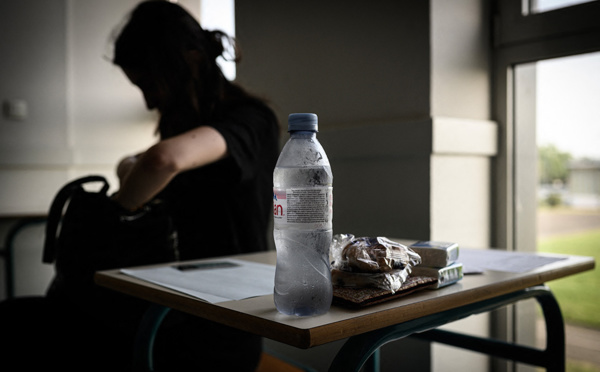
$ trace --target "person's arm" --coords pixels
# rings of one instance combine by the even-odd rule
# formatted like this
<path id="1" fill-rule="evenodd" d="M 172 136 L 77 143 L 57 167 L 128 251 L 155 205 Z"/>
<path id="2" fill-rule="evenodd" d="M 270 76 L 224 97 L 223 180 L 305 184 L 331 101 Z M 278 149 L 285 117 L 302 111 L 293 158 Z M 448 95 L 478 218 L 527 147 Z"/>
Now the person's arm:
<path id="1" fill-rule="evenodd" d="M 114 198 L 123 208 L 130 210 L 137 209 L 157 195 L 178 173 L 212 163 L 227 156 L 227 146 L 225 140 L 219 132 L 212 127 L 204 126 L 189 131 L 182 134 L 159 142 L 137 157 L 133 163 L 121 163 L 118 170 L 121 184 L 120 189 Z"/>
<path id="2" fill-rule="evenodd" d="M 140 155 L 141 154 L 139 154 L 135 155 L 129 156 L 121 160 L 117 167 L 116 173 L 121 184 L 123 181 L 129 173 Z"/>

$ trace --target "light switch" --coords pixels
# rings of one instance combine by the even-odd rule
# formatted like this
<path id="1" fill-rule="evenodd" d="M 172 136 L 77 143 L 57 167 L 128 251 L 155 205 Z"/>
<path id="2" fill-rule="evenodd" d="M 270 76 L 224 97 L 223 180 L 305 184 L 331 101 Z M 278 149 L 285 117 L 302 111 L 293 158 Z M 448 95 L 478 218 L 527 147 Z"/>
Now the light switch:
<path id="1" fill-rule="evenodd" d="M 13 120 L 25 120 L 28 115 L 28 106 L 26 100 L 16 99 L 9 99 L 4 101 L 3 106 L 3 113 L 5 118 Z"/>

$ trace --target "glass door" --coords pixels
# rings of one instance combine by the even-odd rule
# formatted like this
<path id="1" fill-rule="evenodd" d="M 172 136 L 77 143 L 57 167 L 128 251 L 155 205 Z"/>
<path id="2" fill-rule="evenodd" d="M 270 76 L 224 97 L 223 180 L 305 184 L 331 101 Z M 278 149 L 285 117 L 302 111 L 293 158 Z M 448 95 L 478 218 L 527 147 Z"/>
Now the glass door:
<path id="1" fill-rule="evenodd" d="M 593 256 L 600 261 L 600 104 L 600 53 L 591 53 L 521 64 L 514 68 L 515 214 L 515 244 L 517 248 L 551 253 Z M 585 366 L 590 371 L 600 371 L 600 347 L 596 340 L 600 340 L 600 291 L 591 288 L 600 288 L 600 275 L 598 270 L 548 283 L 560 303 L 566 323 L 568 371 Z M 522 342 L 545 346 L 543 320 L 532 322 L 528 320 L 537 318 L 536 308 L 533 303 L 517 306 L 515 312 L 515 337 Z M 578 342 L 584 338 L 589 342 Z"/>
<path id="2" fill-rule="evenodd" d="M 494 174 L 494 238 L 492 244 L 501 249 L 521 251 L 549 250 L 550 234 L 557 234 L 569 224 L 553 214 L 586 214 L 585 219 L 593 225 L 594 185 L 591 176 L 595 156 L 580 154 L 586 147 L 587 142 L 600 144 L 595 132 L 600 124 L 597 118 L 598 99 L 588 90 L 598 86 L 598 65 L 585 73 L 583 63 L 597 58 L 600 47 L 600 1 L 532 0 L 499 0 L 494 3 L 495 84 L 494 115 L 500 126 L 499 154 L 496 160 Z M 537 343 L 536 322 L 539 311 L 534 302 L 495 313 L 492 324 L 492 333 L 500 339 L 533 345 Z M 592 278 L 584 274 L 572 277 L 581 281 L 564 291 L 570 296 L 578 286 L 585 289 L 594 303 L 600 303 L 593 296 L 598 292 Z M 563 295 L 557 287 L 555 291 L 567 319 L 570 305 L 576 304 L 579 309 L 585 308 L 584 301 Z M 529 366 L 497 362 L 492 370 L 505 371 L 533 371 Z M 561 241 L 554 245 L 559 252 L 575 254 L 570 248 L 576 243 Z M 569 336 L 571 328 L 567 328 L 567 353 L 574 345 L 575 336 Z M 590 115 L 595 112 L 596 118 L 579 119 L 583 115 Z M 582 227 L 584 222 L 571 222 L 577 227 Z M 594 345 L 593 339 L 588 339 L 583 344 Z M 589 247 L 598 247 L 594 242 L 584 244 Z M 566 140 L 576 143 L 567 147 Z M 560 280 L 550 285 L 562 285 Z M 582 166 L 578 161 L 587 158 Z M 591 354 L 600 355 L 599 349 Z M 562 76 L 563 83 L 556 81 Z M 575 371 L 570 365 L 567 370 Z"/>
<path id="3" fill-rule="evenodd" d="M 592 256 L 600 263 L 600 53 L 591 53 L 537 62 L 536 113 L 537 148 L 538 154 L 537 195 L 537 250 L 542 252 Z M 560 303 L 566 323 L 567 351 L 568 370 L 578 370 L 585 367 L 589 371 L 600 371 L 600 271 L 590 272 L 548 283 Z"/>

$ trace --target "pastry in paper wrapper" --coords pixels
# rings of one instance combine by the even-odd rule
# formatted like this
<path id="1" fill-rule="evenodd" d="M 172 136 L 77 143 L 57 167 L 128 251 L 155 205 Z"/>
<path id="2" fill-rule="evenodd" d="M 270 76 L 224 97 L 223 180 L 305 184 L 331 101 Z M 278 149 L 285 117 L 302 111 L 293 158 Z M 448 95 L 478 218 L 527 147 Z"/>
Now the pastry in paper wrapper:
<path id="1" fill-rule="evenodd" d="M 334 285 L 349 287 L 373 287 L 391 290 L 393 293 L 400 288 L 410 273 L 412 267 L 419 264 L 421 260 L 420 256 L 404 245 L 390 240 L 384 237 L 356 237 L 350 234 L 339 234 L 334 237 L 331 249 L 332 259 L 332 280 Z"/>
<path id="2" fill-rule="evenodd" d="M 406 267 L 405 269 L 392 271 L 384 273 L 369 273 L 351 272 L 334 269 L 333 268 L 331 273 L 333 285 L 336 285 L 342 287 L 349 287 L 360 288 L 371 287 L 389 290 L 393 293 L 400 289 L 406 280 L 410 273 L 410 268 Z"/>

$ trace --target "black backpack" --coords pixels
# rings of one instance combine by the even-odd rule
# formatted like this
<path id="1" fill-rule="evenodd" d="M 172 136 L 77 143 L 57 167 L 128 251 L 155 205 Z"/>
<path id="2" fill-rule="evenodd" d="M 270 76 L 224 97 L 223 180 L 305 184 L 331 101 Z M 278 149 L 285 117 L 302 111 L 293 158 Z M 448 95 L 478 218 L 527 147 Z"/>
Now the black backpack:
<path id="1" fill-rule="evenodd" d="M 159 200 L 152 201 L 134 213 L 128 213 L 118 206 L 107 193 L 109 185 L 104 176 L 87 176 L 68 183 L 57 193 L 51 205 L 47 221 L 45 243 L 42 262 L 55 264 L 55 275 L 47 292 L 47 297 L 68 302 L 101 319 L 105 318 L 120 319 L 127 322 L 129 317 L 138 318 L 145 307 L 143 302 L 117 292 L 97 286 L 94 282 L 95 271 L 175 261 L 178 257 L 177 250 L 177 234 L 167 204 Z M 98 183 L 102 186 L 99 191 L 89 191 L 83 186 Z M 132 309 L 127 315 L 128 308 Z"/>

